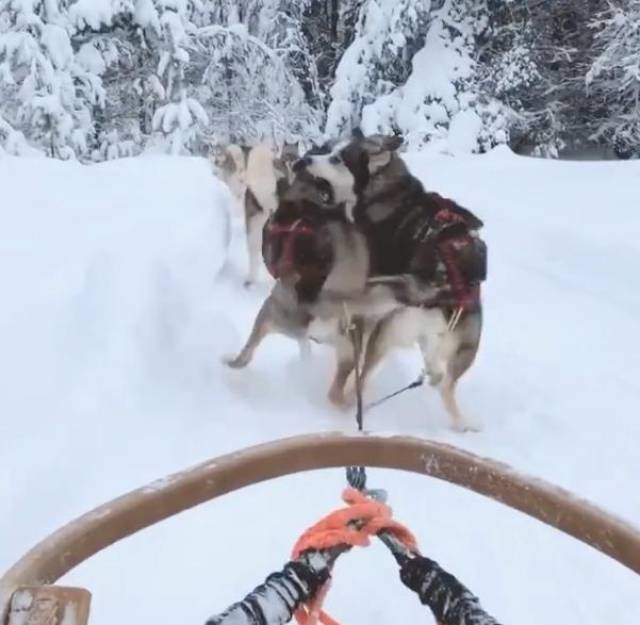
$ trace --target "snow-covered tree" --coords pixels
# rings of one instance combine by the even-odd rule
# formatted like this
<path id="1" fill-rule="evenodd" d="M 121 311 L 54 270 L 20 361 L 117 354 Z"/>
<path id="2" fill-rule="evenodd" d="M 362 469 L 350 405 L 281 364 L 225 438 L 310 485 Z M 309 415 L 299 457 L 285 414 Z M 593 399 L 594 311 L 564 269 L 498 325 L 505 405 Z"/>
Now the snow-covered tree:
<path id="1" fill-rule="evenodd" d="M 587 69 L 590 52 L 591 40 L 587 26 L 591 10 L 599 0 L 557 0 L 553 3 L 529 0 L 529 19 L 536 34 L 532 47 L 542 79 L 531 91 L 526 113 L 532 122 L 529 135 L 535 146 L 534 152 L 546 156 L 557 157 L 562 149 L 571 144 L 578 144 L 587 134 L 584 130 L 589 113 L 585 107 L 584 86 L 584 76 Z"/>
<path id="2" fill-rule="evenodd" d="M 613 146 L 617 154 L 622 157 L 636 156 L 640 158 L 640 0 L 627 0 L 623 5 L 611 4 L 608 10 L 595 18 L 591 25 L 596 31 L 596 42 L 598 53 L 587 74 L 586 81 L 589 95 L 599 104 L 599 108 L 607 112 L 597 122 L 593 138 L 598 141 L 604 141 Z"/>
<path id="3" fill-rule="evenodd" d="M 517 150 L 526 150 L 545 156 L 557 156 L 568 142 L 575 147 L 586 140 L 595 111 L 585 95 L 584 78 L 593 56 L 593 35 L 587 27 L 590 17 L 601 8 L 604 0 L 487 0 L 489 11 L 489 26 L 478 45 L 479 69 L 484 90 L 494 94 L 511 109 L 510 144 Z"/>
<path id="4" fill-rule="evenodd" d="M 92 132 L 91 104 L 99 96 L 99 85 L 91 81 L 84 71 L 76 65 L 70 37 L 71 28 L 68 19 L 66 0 L 0 0 L 0 113 L 10 125 L 24 134 L 31 144 L 45 151 L 49 156 L 68 158 L 88 152 L 87 140 Z"/>
<path id="5" fill-rule="evenodd" d="M 367 132 L 402 132 L 413 145 L 429 144 L 450 151 L 482 151 L 499 142 L 556 157 L 565 143 L 588 139 L 614 144 L 622 155 L 628 153 L 637 141 L 637 0 L 0 0 L 0 145 L 5 152 L 23 153 L 32 147 L 49 156 L 99 160 L 135 154 L 151 146 L 176 153 L 203 153 L 211 142 L 314 141 L 322 124 L 327 135 L 338 136 L 359 125 Z"/>
<path id="6" fill-rule="evenodd" d="M 70 19 L 76 30 L 73 41 L 76 52 L 76 64 L 88 74 L 100 81 L 103 94 L 99 102 L 93 109 L 94 131 L 92 157 L 100 160 L 132 155 L 140 151 L 145 140 L 152 132 L 152 116 L 164 94 L 163 86 L 156 74 L 157 61 L 161 43 L 161 31 L 159 17 L 152 0 L 112 0 L 108 3 L 97 3 L 92 0 L 78 0 L 70 9 Z"/>
<path id="7" fill-rule="evenodd" d="M 246 141 L 250 143 L 265 139 L 279 144 L 287 140 L 296 140 L 303 136 L 312 137 L 318 133 L 318 114 L 306 100 L 303 89 L 282 58 L 261 40 L 249 33 L 243 24 L 236 24 L 230 27 L 212 26 L 198 30 L 196 44 L 199 56 L 206 64 L 202 78 L 202 88 L 198 90 L 200 100 L 210 114 L 212 135 L 220 142 Z"/>
<path id="8" fill-rule="evenodd" d="M 336 82 L 331 93 L 334 98 L 328 111 L 327 134 L 339 135 L 357 124 L 366 132 L 401 132 L 411 145 L 430 144 L 444 150 L 459 151 L 480 151 L 508 139 L 508 109 L 493 96 L 482 90 L 476 60 L 476 43 L 488 25 L 488 11 L 486 3 L 469 0 L 445 0 L 437 5 L 419 1 L 387 2 L 383 0 L 372 0 L 363 6 L 354 41 L 344 54 L 338 68 Z"/>
<path id="9" fill-rule="evenodd" d="M 311 61 L 308 65 L 317 77 L 317 81 L 320 88 L 320 104 L 325 108 L 329 89 L 334 79 L 336 65 L 343 50 L 347 48 L 350 42 L 345 41 L 340 28 L 342 17 L 342 12 L 357 1 L 360 5 L 363 0 L 305 0 L 299 4 L 302 10 L 300 26 L 300 32 L 305 42 Z"/>
<path id="10" fill-rule="evenodd" d="M 390 108 L 387 97 L 397 86 L 405 81 L 412 69 L 411 58 L 423 46 L 430 9 L 430 0 L 368 0 L 361 5 L 353 41 L 344 52 L 336 69 L 335 82 L 330 92 L 331 100 L 327 115 L 326 132 L 329 136 L 340 136 L 360 124 L 363 109 L 381 99 L 379 116 L 387 118 L 388 125 L 392 125 L 391 120 L 382 110 Z"/>
<path id="11" fill-rule="evenodd" d="M 255 1 L 250 8 L 254 12 L 247 14 L 247 25 L 250 33 L 256 36 L 275 52 L 303 90 L 305 99 L 312 107 L 319 108 L 322 100 L 317 64 L 314 60 L 309 43 L 304 31 L 308 12 L 315 3 L 311 0 L 262 0 L 259 12 Z M 333 47 L 330 42 L 326 49 L 329 54 Z"/>
<path id="12" fill-rule="evenodd" d="M 165 103 L 156 110 L 153 119 L 153 128 L 165 138 L 167 148 L 171 153 L 176 154 L 203 149 L 198 144 L 202 132 L 208 121 L 208 116 L 198 100 L 188 95 L 185 79 L 185 68 L 190 62 L 189 48 L 191 40 L 189 31 L 193 32 L 194 28 L 190 21 L 190 12 L 194 8 L 185 0 L 160 0 L 160 22 L 164 45 L 158 66 L 158 74 L 164 81 Z"/>
<path id="13" fill-rule="evenodd" d="M 483 88 L 476 56 L 477 45 L 488 27 L 488 10 L 486 2 L 471 0 L 445 0 L 432 14 L 424 47 L 414 56 L 412 72 L 405 85 L 398 90 L 399 102 L 395 113 L 400 129 L 412 144 L 430 143 L 443 150 L 455 152 L 470 152 L 483 151 L 508 139 L 509 111 L 493 92 Z"/>
<path id="14" fill-rule="evenodd" d="M 16 156 L 33 156 L 39 154 L 37 150 L 29 145 L 23 134 L 12 127 L 11 124 L 0 116 L 0 156 L 5 153 Z"/>
<path id="15" fill-rule="evenodd" d="M 486 28 L 481 32 L 477 42 L 477 64 L 478 80 L 483 92 L 492 95 L 507 107 L 510 113 L 509 134 L 509 141 L 512 147 L 518 148 L 521 142 L 531 138 L 532 129 L 535 124 L 535 113 L 531 113 L 531 102 L 543 88 L 543 78 L 540 70 L 536 44 L 536 31 L 531 20 L 528 8 L 525 2 L 517 4 L 509 0 L 488 0 L 488 19 Z"/>

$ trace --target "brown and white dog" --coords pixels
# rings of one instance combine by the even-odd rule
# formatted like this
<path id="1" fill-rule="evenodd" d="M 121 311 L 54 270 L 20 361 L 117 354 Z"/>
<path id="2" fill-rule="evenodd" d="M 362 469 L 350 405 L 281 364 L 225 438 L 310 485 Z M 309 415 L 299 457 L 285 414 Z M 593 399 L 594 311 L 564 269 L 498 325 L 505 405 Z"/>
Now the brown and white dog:
<path id="1" fill-rule="evenodd" d="M 262 230 L 269 215 L 277 209 L 276 185 L 279 179 L 290 177 L 293 164 L 298 157 L 298 149 L 296 144 L 285 143 L 278 157 L 268 144 L 260 144 L 250 147 L 233 144 L 223 147 L 215 147 L 211 149 L 209 157 L 217 173 L 230 189 L 244 209 L 245 224 L 248 258 L 248 274 L 244 285 L 248 286 L 256 281 L 261 264 Z"/>
<path id="2" fill-rule="evenodd" d="M 372 330 L 375 322 L 400 305 L 393 289 L 394 284 L 378 283 L 370 279 L 370 259 L 366 237 L 355 226 L 344 219 L 342 209 L 334 207 L 325 189 L 309 183 L 308 176 L 297 176 L 290 185 L 279 185 L 279 209 L 270 221 L 283 217 L 289 223 L 296 223 L 305 217 L 320 217 L 320 225 L 314 229 L 314 240 L 302 249 L 301 258 L 293 259 L 296 267 L 311 263 L 314 270 L 309 273 L 302 270 L 280 275 L 271 292 L 261 306 L 248 339 L 239 353 L 224 360 L 231 368 L 243 368 L 249 364 L 257 348 L 265 337 L 272 333 L 283 334 L 298 341 L 303 353 L 308 351 L 308 340 L 330 345 L 335 349 L 337 363 L 336 374 L 329 392 L 330 401 L 337 404 L 344 404 L 344 387 L 355 366 L 354 349 L 347 330 L 348 316 L 366 333 Z"/>

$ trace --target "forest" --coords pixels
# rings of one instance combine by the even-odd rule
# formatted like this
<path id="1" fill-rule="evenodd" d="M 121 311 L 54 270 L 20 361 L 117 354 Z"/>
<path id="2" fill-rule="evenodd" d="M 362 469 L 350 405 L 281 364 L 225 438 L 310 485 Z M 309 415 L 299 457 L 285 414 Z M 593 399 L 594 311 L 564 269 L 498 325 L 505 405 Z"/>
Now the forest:
<path id="1" fill-rule="evenodd" d="M 294 141 L 304 147 L 322 139 L 339 137 L 357 126 L 365 132 L 401 133 L 410 147 L 424 147 L 446 153 L 484 152 L 501 143 L 520 153 L 556 158 L 568 152 L 599 148 L 619 158 L 640 157 L 640 0 L 0 0 L 0 151 L 18 155 L 42 155 L 91 163 L 151 151 L 178 154 L 204 154 L 212 144 Z"/>

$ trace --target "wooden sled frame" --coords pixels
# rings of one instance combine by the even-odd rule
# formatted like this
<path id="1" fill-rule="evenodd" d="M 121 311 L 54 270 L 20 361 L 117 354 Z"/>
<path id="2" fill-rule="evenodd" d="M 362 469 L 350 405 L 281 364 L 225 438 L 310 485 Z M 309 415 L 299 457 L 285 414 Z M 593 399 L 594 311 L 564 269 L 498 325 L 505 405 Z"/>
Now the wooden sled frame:
<path id="1" fill-rule="evenodd" d="M 508 466 L 441 443 L 410 437 L 329 433 L 300 436 L 271 442 L 222 456 L 152 483 L 105 504 L 71 522 L 51 535 L 32 549 L 0 578 L 0 625 L 12 625 L 16 623 L 60 625 L 69 609 L 73 611 L 75 625 L 87 625 L 91 595 L 87 590 L 52 586 L 57 580 L 79 564 L 108 546 L 140 530 L 185 510 L 224 494 L 266 480 L 303 471 L 354 465 L 403 470 L 445 480 L 489 497 L 558 529 L 591 546 L 640 574 L 640 530 L 564 490 L 540 480 L 523 476 Z"/>

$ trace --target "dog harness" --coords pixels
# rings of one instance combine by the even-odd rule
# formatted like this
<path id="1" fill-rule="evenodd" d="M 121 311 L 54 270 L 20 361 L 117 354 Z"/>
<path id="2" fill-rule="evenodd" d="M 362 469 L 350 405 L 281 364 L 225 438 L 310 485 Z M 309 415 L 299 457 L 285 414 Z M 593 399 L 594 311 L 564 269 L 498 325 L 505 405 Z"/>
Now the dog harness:
<path id="1" fill-rule="evenodd" d="M 439 269 L 434 279 L 443 286 L 441 305 L 445 302 L 460 314 L 476 309 L 480 302 L 480 282 L 486 278 L 486 249 L 483 242 L 475 235 L 464 215 L 450 207 L 449 201 L 437 195 L 437 209 L 429 221 L 426 230 L 421 230 L 423 244 L 433 246 L 439 261 Z M 328 274 L 328 265 L 321 250 L 320 234 L 325 221 L 318 221 L 318 216 L 298 216 L 294 219 L 276 222 L 275 215 L 271 216 L 265 225 L 263 233 L 263 256 L 267 269 L 274 279 L 286 279 L 296 276 L 307 285 L 320 286 Z"/>
<path id="2" fill-rule="evenodd" d="M 264 235 L 267 250 L 271 251 L 265 255 L 265 263 L 270 274 L 277 280 L 296 271 L 295 255 L 296 243 L 303 238 L 310 237 L 314 234 L 313 229 L 300 218 L 289 224 L 283 224 L 270 221 L 265 224 Z"/>
<path id="3" fill-rule="evenodd" d="M 463 216 L 447 207 L 439 208 L 434 218 L 438 229 L 442 234 L 437 244 L 439 254 L 446 273 L 447 280 L 451 293 L 454 307 L 464 312 L 475 309 L 480 303 L 480 292 L 479 281 L 486 278 L 486 255 L 481 259 L 482 267 L 478 276 L 474 276 L 471 280 L 463 272 L 461 265 L 461 255 L 468 252 L 477 257 L 478 239 L 472 235 Z M 447 235 L 446 229 L 457 225 L 464 226 L 460 234 Z M 481 247 L 484 251 L 484 243 Z"/>

